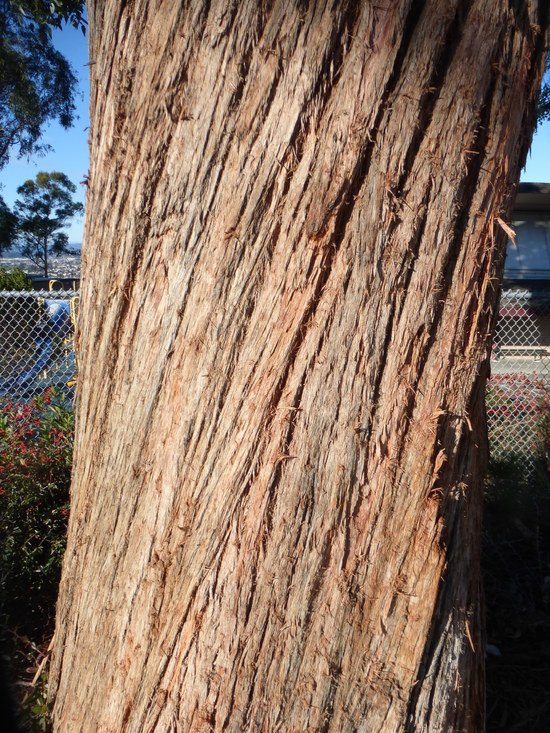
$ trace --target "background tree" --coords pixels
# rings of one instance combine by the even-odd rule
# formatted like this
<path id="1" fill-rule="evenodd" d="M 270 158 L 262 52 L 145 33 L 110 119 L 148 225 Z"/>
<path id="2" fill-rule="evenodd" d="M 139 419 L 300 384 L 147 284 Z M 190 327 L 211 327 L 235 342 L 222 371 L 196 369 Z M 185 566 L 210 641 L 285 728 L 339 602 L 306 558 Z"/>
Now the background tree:
<path id="1" fill-rule="evenodd" d="M 41 268 L 46 278 L 49 273 L 49 257 L 70 253 L 67 234 L 61 230 L 66 227 L 74 216 L 82 213 L 83 205 L 79 202 L 75 202 L 72 197 L 77 188 L 63 173 L 57 172 L 48 173 L 39 172 L 34 180 L 28 180 L 16 190 L 19 196 L 15 203 L 14 210 L 16 221 L 15 241 L 20 245 L 22 255 Z"/>
<path id="2" fill-rule="evenodd" d="M 85 7 L 83 0 L 8 0 L 2 4 L 9 6 L 9 10 L 17 15 L 19 21 L 28 20 L 45 26 L 49 29 L 54 28 L 62 29 L 63 23 L 70 23 L 73 27 L 81 29 L 84 34 L 86 28 Z"/>
<path id="3" fill-rule="evenodd" d="M 538 118 L 539 122 L 550 120 L 550 81 L 547 80 L 550 78 L 550 58 L 547 58 L 546 73 L 542 87 L 538 105 Z"/>
<path id="4" fill-rule="evenodd" d="M 0 196 L 0 257 L 3 251 L 10 248 L 14 244 L 16 233 L 16 225 L 17 219 L 5 202 L 2 196 Z"/>
<path id="5" fill-rule="evenodd" d="M 43 0 L 1 0 L 0 5 L 0 169 L 6 164 L 13 151 L 22 156 L 47 150 L 49 146 L 40 141 L 44 126 L 48 121 L 57 119 L 63 127 L 69 127 L 73 121 L 75 109 L 74 101 L 75 77 L 69 63 L 53 46 L 50 39 L 51 27 L 60 27 L 63 21 L 70 22 L 75 26 L 84 28 L 83 2 L 68 0 L 51 2 Z"/>
<path id="6" fill-rule="evenodd" d="M 490 342 L 507 239 L 504 229 L 533 130 L 544 61 L 547 2 L 516 0 L 401 0 L 391 3 L 194 0 L 184 3 L 89 1 L 91 74 L 91 164 L 83 262 L 76 439 L 67 548 L 59 597 L 51 677 L 55 730 L 377 733 L 483 730 L 483 644 L 479 562 L 483 471 L 487 454 L 483 408 Z"/>

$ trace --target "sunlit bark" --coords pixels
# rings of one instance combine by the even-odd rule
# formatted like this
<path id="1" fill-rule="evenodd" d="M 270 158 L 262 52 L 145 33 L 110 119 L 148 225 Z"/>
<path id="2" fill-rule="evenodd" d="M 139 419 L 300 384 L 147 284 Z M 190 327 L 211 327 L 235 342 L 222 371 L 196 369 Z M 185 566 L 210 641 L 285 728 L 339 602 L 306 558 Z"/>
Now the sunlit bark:
<path id="1" fill-rule="evenodd" d="M 68 546 L 60 594 L 51 681 L 56 731 L 322 731 L 326 733 L 483 730 L 483 658 L 479 564 L 481 485 L 485 456 L 483 401 L 489 341 L 506 239 L 498 220 L 506 221 L 534 122 L 534 103 L 543 70 L 542 2 L 460 1 L 324 2 L 144 2 L 90 2 L 92 93 L 91 164 L 85 235 L 77 431 Z"/>

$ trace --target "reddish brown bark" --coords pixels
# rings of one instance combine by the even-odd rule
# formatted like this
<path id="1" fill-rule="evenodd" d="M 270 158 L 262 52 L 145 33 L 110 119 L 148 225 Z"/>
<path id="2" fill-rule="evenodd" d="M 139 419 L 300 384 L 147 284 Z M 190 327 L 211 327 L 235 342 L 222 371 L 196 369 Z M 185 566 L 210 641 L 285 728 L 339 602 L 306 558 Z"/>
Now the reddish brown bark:
<path id="1" fill-rule="evenodd" d="M 485 459 L 483 400 L 490 331 L 506 239 L 497 222 L 507 217 L 533 125 L 534 103 L 543 70 L 542 2 L 447 1 L 367 3 L 220 2 L 90 2 L 92 85 L 91 166 L 85 237 L 77 433 L 69 535 L 58 609 L 51 683 L 56 731 L 480 731 L 483 726 L 483 657 L 479 565 L 482 475 Z"/>

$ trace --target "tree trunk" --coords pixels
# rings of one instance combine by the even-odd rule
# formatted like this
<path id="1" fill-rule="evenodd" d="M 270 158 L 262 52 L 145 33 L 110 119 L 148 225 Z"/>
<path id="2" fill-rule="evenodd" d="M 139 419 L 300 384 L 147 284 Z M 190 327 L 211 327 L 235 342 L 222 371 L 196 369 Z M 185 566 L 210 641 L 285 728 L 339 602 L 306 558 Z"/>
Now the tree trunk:
<path id="1" fill-rule="evenodd" d="M 169 2 L 89 2 L 91 73 L 91 164 L 84 249 L 76 444 L 71 515 L 59 602 L 50 688 L 56 731 L 164 731 L 301 732 L 479 731 L 483 729 L 483 647 L 479 560 L 482 484 L 486 447 L 483 403 L 490 339 L 506 240 L 503 228 L 533 129 L 535 101 L 544 65 L 543 2 L 473 0 L 369 2 Z"/>

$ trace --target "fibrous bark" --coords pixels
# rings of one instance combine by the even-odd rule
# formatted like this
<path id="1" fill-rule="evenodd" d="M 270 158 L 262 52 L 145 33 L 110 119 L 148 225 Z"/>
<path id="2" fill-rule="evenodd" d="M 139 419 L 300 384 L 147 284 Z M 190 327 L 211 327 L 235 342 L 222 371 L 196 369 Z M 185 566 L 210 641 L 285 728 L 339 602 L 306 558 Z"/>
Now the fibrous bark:
<path id="1" fill-rule="evenodd" d="M 365 731 L 480 731 L 483 726 L 483 657 L 479 565 L 481 482 L 486 453 L 483 404 L 488 351 L 506 238 L 498 219 L 505 222 L 534 123 L 534 105 L 544 64 L 543 2 L 473 0 L 370 2 L 91 2 L 89 8 L 92 81 L 91 166 L 85 230 L 76 443 L 70 526 L 59 603 L 50 687 L 56 731 Z"/>

